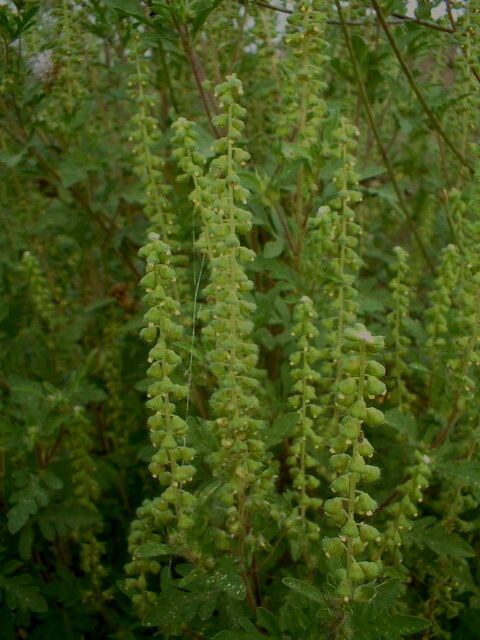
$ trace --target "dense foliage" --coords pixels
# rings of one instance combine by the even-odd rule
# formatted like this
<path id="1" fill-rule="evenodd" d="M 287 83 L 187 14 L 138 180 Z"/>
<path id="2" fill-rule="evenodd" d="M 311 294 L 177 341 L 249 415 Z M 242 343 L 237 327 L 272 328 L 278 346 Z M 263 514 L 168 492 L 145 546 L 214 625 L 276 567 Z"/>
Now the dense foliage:
<path id="1" fill-rule="evenodd" d="M 423 640 L 475 640 L 480 621 L 480 390 L 480 209 L 479 161 L 480 1 L 419 0 L 414 18 L 406 0 L 238 0 L 15 0 L 1 3 L 0 152 L 2 233 L 0 237 L 0 464 L 1 502 L 0 637 L 8 639 L 196 638 L 202 640 L 393 640 L 408 636 Z"/>

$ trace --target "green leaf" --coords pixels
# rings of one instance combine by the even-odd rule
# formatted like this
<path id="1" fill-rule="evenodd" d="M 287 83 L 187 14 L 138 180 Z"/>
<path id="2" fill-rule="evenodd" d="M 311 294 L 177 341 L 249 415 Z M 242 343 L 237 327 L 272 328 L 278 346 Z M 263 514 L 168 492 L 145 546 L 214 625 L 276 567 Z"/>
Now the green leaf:
<path id="1" fill-rule="evenodd" d="M 266 637 L 259 634 L 246 633 L 242 631 L 230 631 L 226 630 L 220 632 L 214 636 L 213 640 L 257 640 Z"/>
<path id="2" fill-rule="evenodd" d="M 29 560 L 31 557 L 34 538 L 34 532 L 32 526 L 27 526 L 22 529 L 19 539 L 18 547 L 18 551 L 20 556 L 23 560 Z"/>
<path id="3" fill-rule="evenodd" d="M 273 613 L 270 611 L 262 607 L 258 607 L 256 611 L 257 619 L 258 623 L 276 639 L 282 640 L 282 633 L 279 625 Z"/>
<path id="4" fill-rule="evenodd" d="M 462 461 L 456 462 L 450 461 L 452 462 L 445 462 L 439 463 L 436 467 L 437 470 L 444 475 L 457 478 L 462 481 L 462 486 L 469 485 L 480 489 L 480 468 L 478 462 L 472 461 Z"/>
<path id="5" fill-rule="evenodd" d="M 243 578 L 239 575 L 240 567 L 232 558 L 224 558 L 218 562 L 213 572 L 207 579 L 207 584 L 211 587 L 223 590 L 233 598 L 239 600 L 243 600 L 246 596 L 246 590 Z"/>
<path id="6" fill-rule="evenodd" d="M 148 20 L 145 14 L 142 10 L 140 4 L 137 0 L 105 0 L 105 3 L 109 6 L 119 11 L 120 12 L 135 18 L 141 22 L 148 24 Z"/>
<path id="7" fill-rule="evenodd" d="M 23 528 L 28 521 L 31 515 L 35 514 L 37 510 L 36 502 L 27 495 L 26 498 L 11 508 L 8 513 L 8 527 L 11 534 L 14 535 Z"/>
<path id="8" fill-rule="evenodd" d="M 306 582 L 297 579 L 295 578 L 287 577 L 282 579 L 283 583 L 290 588 L 299 593 L 306 598 L 314 601 L 318 603 L 324 603 L 325 599 L 321 591 L 312 585 Z"/>
<path id="9" fill-rule="evenodd" d="M 62 164 L 59 171 L 62 181 L 63 186 L 68 189 L 87 177 L 88 173 L 87 169 L 84 163 L 75 158 L 66 158 Z"/>
<path id="10" fill-rule="evenodd" d="M 155 557 L 163 555 L 169 555 L 173 553 L 171 547 L 165 544 L 156 543 L 150 542 L 152 543 L 147 543 L 139 547 L 136 551 L 134 555 L 135 558 L 148 558 Z"/>
<path id="11" fill-rule="evenodd" d="M 200 601 L 198 597 L 192 596 L 192 594 L 175 589 L 169 589 L 167 593 L 159 597 L 154 608 L 145 615 L 142 621 L 142 625 L 147 626 L 157 626 L 160 628 L 169 628 L 171 625 L 184 624 L 190 620 L 196 613 Z"/>
<path id="12" fill-rule="evenodd" d="M 427 367 L 420 363 L 416 362 L 410 362 L 409 365 L 410 369 L 424 373 L 429 375 L 432 373 Z"/>
<path id="13" fill-rule="evenodd" d="M 386 638 L 393 640 L 397 639 L 399 635 L 404 636 L 408 636 L 421 631 L 430 627 L 431 623 L 425 619 L 420 617 L 405 615 L 394 615 L 394 616 L 387 618 L 383 624 L 379 627 Z"/>
<path id="14" fill-rule="evenodd" d="M 0 163 L 4 163 L 7 167 L 11 168 L 15 167 L 22 159 L 26 152 L 26 148 L 23 148 L 19 153 L 13 153 L 5 151 L 0 151 Z"/>
<path id="15" fill-rule="evenodd" d="M 223 0 L 200 0 L 196 5 L 196 15 L 193 21 L 192 28 L 192 33 L 195 34 L 203 25 L 207 19 L 210 14 L 220 5 Z"/>
<path id="16" fill-rule="evenodd" d="M 284 247 L 284 239 L 278 239 L 273 241 L 267 242 L 263 250 L 263 257 L 266 259 L 272 259 L 280 256 L 283 251 Z"/>
<path id="17" fill-rule="evenodd" d="M 426 547 L 438 554 L 443 554 L 458 558 L 463 558 L 474 557 L 475 553 L 472 547 L 459 535 L 453 532 L 447 532 L 440 523 L 430 527 L 416 526 L 410 531 L 409 536 L 420 548 Z"/>
<path id="18" fill-rule="evenodd" d="M 288 439 L 292 434 L 294 428 L 298 421 L 298 415 L 295 413 L 285 413 L 287 414 L 282 414 L 276 417 L 271 427 L 266 428 L 263 434 L 263 438 L 266 448 L 268 449 L 280 443 L 284 437 Z"/>
<path id="19" fill-rule="evenodd" d="M 10 578 L 0 577 L 0 589 L 4 589 L 7 606 L 11 610 L 30 611 L 36 613 L 45 613 L 48 609 L 47 601 L 39 592 L 39 588 L 30 584 L 32 578 L 28 575 L 21 575 Z"/>
<path id="20" fill-rule="evenodd" d="M 402 581 L 398 578 L 392 578 L 376 587 L 376 594 L 373 603 L 372 603 L 377 611 L 380 611 L 384 609 L 390 609 L 394 606 L 401 589 Z"/>
<path id="21" fill-rule="evenodd" d="M 392 409 L 385 412 L 385 418 L 387 423 L 412 442 L 416 440 L 417 432 L 417 426 L 415 418 L 411 413 L 405 413 L 397 409 Z"/>

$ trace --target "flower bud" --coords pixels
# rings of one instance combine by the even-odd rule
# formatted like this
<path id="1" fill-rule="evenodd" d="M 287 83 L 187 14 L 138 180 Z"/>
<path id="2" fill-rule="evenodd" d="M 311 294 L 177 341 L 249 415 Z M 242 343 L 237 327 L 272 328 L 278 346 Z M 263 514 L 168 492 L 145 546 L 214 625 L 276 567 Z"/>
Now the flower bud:
<path id="1" fill-rule="evenodd" d="M 346 548 L 343 542 L 338 538 L 323 538 L 322 545 L 324 550 L 327 557 L 339 557 L 345 553 Z"/>
<path id="2" fill-rule="evenodd" d="M 353 562 L 347 570 L 347 575 L 350 581 L 356 583 L 361 582 L 364 578 L 364 574 L 362 568 L 359 563 Z"/>
<path id="3" fill-rule="evenodd" d="M 385 418 L 383 412 L 373 407 L 369 407 L 366 411 L 366 416 L 365 420 L 366 424 L 372 427 L 377 427 L 381 425 L 385 422 Z"/>
<path id="4" fill-rule="evenodd" d="M 344 500 L 340 497 L 336 497 L 325 501 L 324 509 L 327 514 L 332 516 L 339 515 L 343 512 L 344 504 Z"/>
<path id="5" fill-rule="evenodd" d="M 367 414 L 366 402 L 362 399 L 359 399 L 354 403 L 350 409 L 350 415 L 359 420 L 365 421 Z"/>

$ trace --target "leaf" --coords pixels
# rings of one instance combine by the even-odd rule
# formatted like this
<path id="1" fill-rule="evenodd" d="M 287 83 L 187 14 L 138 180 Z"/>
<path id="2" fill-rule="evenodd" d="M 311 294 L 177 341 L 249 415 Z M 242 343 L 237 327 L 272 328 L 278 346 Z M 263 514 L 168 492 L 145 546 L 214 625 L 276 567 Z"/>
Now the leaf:
<path id="1" fill-rule="evenodd" d="M 195 614 L 201 602 L 205 599 L 204 595 L 198 595 L 176 589 L 169 588 L 166 593 L 162 594 L 158 599 L 154 608 L 149 611 L 144 617 L 142 621 L 142 625 L 147 626 L 157 626 L 162 629 L 167 629 L 173 626 L 187 623 Z"/>
<path id="2" fill-rule="evenodd" d="M 427 367 L 420 363 L 416 362 L 412 362 L 408 364 L 410 365 L 409 366 L 412 370 L 421 372 L 426 374 L 431 375 L 432 373 Z"/>
<path id="3" fill-rule="evenodd" d="M 137 0 L 105 0 L 106 4 L 122 13 L 124 13 L 139 20 L 140 22 L 148 24 L 148 20 L 145 14 L 142 10 L 140 4 Z"/>
<path id="4" fill-rule="evenodd" d="M 134 554 L 134 558 L 148 558 L 155 557 L 163 555 L 169 555 L 173 553 L 172 548 L 165 544 L 156 543 L 150 542 L 152 543 L 147 543 L 139 547 Z"/>
<path id="5" fill-rule="evenodd" d="M 243 616 L 239 618 L 239 623 L 241 627 L 246 633 L 254 635 L 252 636 L 258 638 L 258 637 L 262 638 L 264 637 L 258 630 L 252 622 L 247 618 Z"/>
<path id="6" fill-rule="evenodd" d="M 77 158 L 66 158 L 62 164 L 59 171 L 62 181 L 63 186 L 68 189 L 87 177 L 88 172 L 84 162 L 80 162 Z"/>
<path id="7" fill-rule="evenodd" d="M 39 588 L 30 584 L 32 578 L 28 575 L 21 575 L 10 578 L 0 577 L 0 588 L 4 590 L 7 605 L 9 609 L 14 610 L 18 609 L 25 611 L 30 611 L 36 613 L 45 613 L 48 609 L 47 601 L 39 592 Z"/>
<path id="8" fill-rule="evenodd" d="M 275 638 L 279 640 L 282 640 L 282 633 L 279 625 L 273 613 L 270 611 L 262 607 L 258 607 L 256 611 L 257 619 L 258 623 Z"/>
<path id="9" fill-rule="evenodd" d="M 283 251 L 284 247 L 284 239 L 278 239 L 273 241 L 267 242 L 263 250 L 263 257 L 266 259 L 272 259 L 280 256 Z"/>
<path id="10" fill-rule="evenodd" d="M 257 640 L 266 637 L 259 634 L 246 633 L 242 631 L 230 631 L 226 630 L 220 632 L 214 636 L 213 640 Z"/>
<path id="11" fill-rule="evenodd" d="M 217 588 L 222 590 L 229 594 L 233 599 L 242 600 L 246 597 L 246 590 L 243 578 L 239 575 L 240 569 L 239 565 L 231 558 L 224 558 L 218 562 L 213 572 L 207 579 L 207 584 L 214 588 Z"/>
<path id="12" fill-rule="evenodd" d="M 415 418 L 411 413 L 404 413 L 398 409 L 392 409 L 385 412 L 385 418 L 387 423 L 412 442 L 416 440 L 417 432 L 417 426 Z"/>
<path id="13" fill-rule="evenodd" d="M 385 174 L 387 172 L 386 168 L 375 165 L 368 165 L 361 171 L 359 181 L 361 182 L 373 179 Z"/>
<path id="14" fill-rule="evenodd" d="M 393 607 L 400 592 L 402 583 L 399 578 L 392 578 L 376 587 L 376 594 L 372 603 L 375 608 L 379 612 L 384 609 L 390 609 Z"/>
<path id="15" fill-rule="evenodd" d="M 12 168 L 16 166 L 22 159 L 26 152 L 26 148 L 23 148 L 19 153 L 13 153 L 5 151 L 0 151 L 0 162 L 6 165 L 7 167 Z"/>
<path id="16" fill-rule="evenodd" d="M 462 461 L 456 462 L 450 461 L 452 462 L 443 462 L 438 464 L 436 468 L 439 472 L 447 476 L 452 476 L 461 480 L 462 482 L 462 486 L 469 485 L 480 489 L 480 468 L 478 462 L 470 461 Z"/>
<path id="17" fill-rule="evenodd" d="M 32 526 L 27 526 L 22 529 L 19 539 L 18 547 L 18 551 L 20 556 L 23 560 L 29 560 L 31 557 L 34 538 L 34 532 Z"/>
<path id="18" fill-rule="evenodd" d="M 19 503 L 10 509 L 8 513 L 8 527 L 11 534 L 14 535 L 23 528 L 28 521 L 31 514 L 36 512 L 36 507 L 33 511 L 27 506 L 23 503 Z"/>
<path id="19" fill-rule="evenodd" d="M 203 25 L 207 19 L 210 14 L 220 5 L 223 0 L 200 0 L 196 5 L 196 15 L 193 21 L 192 28 L 192 33 L 196 34 Z"/>
<path id="20" fill-rule="evenodd" d="M 42 477 L 42 480 L 47 487 L 52 490 L 59 490 L 63 488 L 63 482 L 56 474 L 51 471 L 47 471 Z"/>
<path id="21" fill-rule="evenodd" d="M 263 437 L 267 450 L 281 442 L 284 437 L 288 439 L 292 434 L 294 428 L 298 421 L 298 415 L 292 412 L 292 413 L 281 414 L 275 418 L 272 425 L 264 430 Z"/>
<path id="22" fill-rule="evenodd" d="M 475 553 L 472 547 L 459 535 L 455 533 L 445 531 L 440 523 L 430 527 L 414 527 L 409 534 L 415 544 L 421 548 L 426 547 L 438 554 L 443 554 L 458 558 L 463 558 L 474 557 Z"/>
<path id="23" fill-rule="evenodd" d="M 393 640 L 397 639 L 399 635 L 404 636 L 408 636 L 421 631 L 430 627 L 431 625 L 430 621 L 420 617 L 405 615 L 394 615 L 394 616 L 387 618 L 380 628 L 386 638 Z"/>
<path id="24" fill-rule="evenodd" d="M 303 596 L 320 604 L 324 603 L 324 597 L 321 591 L 312 585 L 303 581 L 291 577 L 287 577 L 282 579 L 282 581 L 285 585 L 301 594 Z"/>

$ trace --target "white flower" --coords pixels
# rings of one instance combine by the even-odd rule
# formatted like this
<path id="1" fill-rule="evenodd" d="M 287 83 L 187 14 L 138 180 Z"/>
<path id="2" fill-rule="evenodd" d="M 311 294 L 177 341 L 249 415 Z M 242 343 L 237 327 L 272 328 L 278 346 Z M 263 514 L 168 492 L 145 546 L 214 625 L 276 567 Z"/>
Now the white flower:
<path id="1" fill-rule="evenodd" d="M 54 70 L 54 63 L 52 57 L 52 50 L 50 49 L 39 52 L 29 59 L 28 65 L 35 80 L 42 82 L 47 82 L 53 74 Z"/>
<path id="2" fill-rule="evenodd" d="M 374 338 L 371 333 L 367 330 L 366 329 L 358 332 L 358 339 L 364 342 L 369 344 L 373 344 L 374 342 Z"/>

